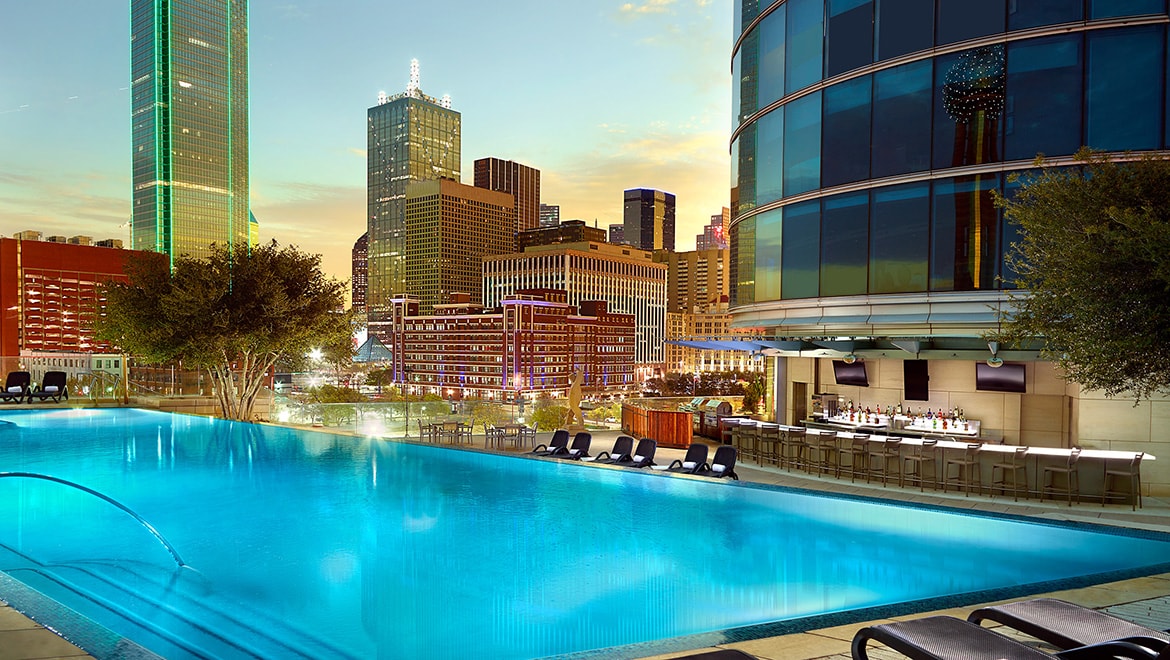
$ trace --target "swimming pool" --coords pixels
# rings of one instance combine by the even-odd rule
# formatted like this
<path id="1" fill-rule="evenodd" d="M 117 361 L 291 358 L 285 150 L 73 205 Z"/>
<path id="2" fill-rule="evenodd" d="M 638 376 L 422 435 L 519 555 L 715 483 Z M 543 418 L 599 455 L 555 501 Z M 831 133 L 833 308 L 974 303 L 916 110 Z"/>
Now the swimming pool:
<path id="1" fill-rule="evenodd" d="M 0 570 L 166 658 L 199 657 L 434 657 L 531 658 L 611 648 L 610 658 L 660 652 L 668 646 L 628 646 L 690 635 L 691 647 L 718 642 L 727 629 L 949 596 L 1027 591 L 1028 586 L 1113 572 L 1146 572 L 1170 555 L 1170 544 L 1162 535 L 1113 533 L 782 490 L 366 439 L 138 410 L 56 410 L 0 412 L 0 472 L 38 472 L 77 482 L 127 504 L 165 536 L 191 568 L 179 569 L 164 547 L 130 516 L 91 495 L 52 482 L 0 478 Z M 56 616 L 20 593 L 0 595 L 40 618 Z M 110 640 L 88 641 L 78 642 L 100 658 Z"/>

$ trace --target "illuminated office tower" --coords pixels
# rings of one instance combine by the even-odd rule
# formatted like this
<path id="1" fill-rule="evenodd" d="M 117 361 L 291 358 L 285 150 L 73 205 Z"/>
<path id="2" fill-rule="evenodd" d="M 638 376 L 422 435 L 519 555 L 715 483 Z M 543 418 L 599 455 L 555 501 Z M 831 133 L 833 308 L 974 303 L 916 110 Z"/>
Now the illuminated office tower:
<path id="1" fill-rule="evenodd" d="M 560 222 L 560 205 L 539 204 L 539 225 L 542 227 L 556 227 Z"/>
<path id="2" fill-rule="evenodd" d="M 644 250 L 656 250 L 661 249 L 674 250 L 675 242 L 675 194 L 649 189 L 631 189 L 624 192 L 623 239 L 629 244 Z"/>
<path id="3" fill-rule="evenodd" d="M 234 245 L 250 239 L 248 132 L 248 0 L 186 0 L 180 3 L 157 0 L 131 0 L 131 70 L 133 202 L 131 242 L 134 249 L 161 252 L 173 259 L 179 255 L 206 256 L 212 243 Z"/>
<path id="4" fill-rule="evenodd" d="M 484 158 L 474 161 L 474 187 L 512 194 L 515 200 L 516 223 L 512 229 L 513 235 L 541 226 L 540 221 L 541 206 L 540 201 L 540 170 L 511 161 L 494 158 Z"/>
<path id="5" fill-rule="evenodd" d="M 380 94 L 378 104 L 368 109 L 368 170 L 367 175 L 368 219 L 368 285 L 366 302 L 368 319 L 371 323 L 389 320 L 391 299 L 407 292 L 407 239 L 405 205 L 407 183 L 416 181 L 446 179 L 460 181 L 461 115 L 452 109 L 449 97 L 438 99 L 426 95 L 420 90 L 418 60 L 412 60 L 410 78 L 406 91 L 394 96 Z"/>

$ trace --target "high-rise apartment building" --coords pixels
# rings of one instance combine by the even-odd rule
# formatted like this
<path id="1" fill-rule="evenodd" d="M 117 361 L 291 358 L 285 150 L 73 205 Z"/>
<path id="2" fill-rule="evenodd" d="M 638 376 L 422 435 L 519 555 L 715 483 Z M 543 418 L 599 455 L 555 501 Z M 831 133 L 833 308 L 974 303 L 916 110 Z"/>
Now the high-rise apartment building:
<path id="1" fill-rule="evenodd" d="M 410 78 L 406 91 L 393 97 L 380 93 L 378 104 L 368 110 L 367 159 L 368 259 L 367 316 L 371 323 L 387 319 L 390 299 L 407 292 L 407 231 L 405 215 L 406 188 L 409 182 L 446 178 L 456 181 L 460 180 L 461 135 L 461 115 L 453 110 L 448 97 L 437 99 L 426 95 L 420 90 L 418 61 L 412 59 Z"/>
<path id="2" fill-rule="evenodd" d="M 560 222 L 560 205 L 539 204 L 539 225 L 542 227 L 556 227 Z"/>
<path id="3" fill-rule="evenodd" d="M 514 234 L 540 226 L 540 170 L 511 161 L 494 158 L 483 158 L 474 161 L 474 185 L 479 188 L 511 194 L 515 200 L 516 225 L 511 229 Z"/>
<path id="4" fill-rule="evenodd" d="M 662 366 L 666 303 L 667 266 L 654 262 L 652 253 L 627 246 L 616 246 L 605 243 L 584 242 L 530 247 L 523 253 L 483 257 L 484 305 L 489 308 L 497 306 L 507 297 L 522 289 L 557 289 L 566 291 L 568 304 L 577 305 L 590 300 L 604 300 L 611 312 L 635 315 L 637 329 L 635 359 L 639 367 L 652 370 Z"/>
<path id="5" fill-rule="evenodd" d="M 357 314 L 364 314 L 366 310 L 366 301 L 368 278 L 368 233 L 365 233 L 356 241 L 352 249 L 351 292 L 351 307 Z"/>
<path id="6" fill-rule="evenodd" d="M 696 236 L 696 250 L 717 249 L 728 249 L 727 234 L 728 224 L 730 220 L 730 211 L 729 207 L 724 207 L 721 214 L 712 215 L 709 224 L 705 226 L 702 234 Z"/>
<path id="7" fill-rule="evenodd" d="M 676 253 L 666 250 L 654 251 L 654 261 L 668 266 L 667 312 L 693 312 L 727 300 L 729 293 L 729 251 L 725 249 L 708 249 Z"/>
<path id="8" fill-rule="evenodd" d="M 482 303 L 482 259 L 487 255 L 511 253 L 514 239 L 508 223 L 514 218 L 514 204 L 512 195 L 444 180 L 412 182 L 407 186 L 405 212 L 407 233 L 406 278 L 407 290 L 419 300 L 422 314 L 430 314 L 437 305 L 449 302 L 453 293 L 467 293 L 472 304 Z M 381 335 L 381 322 L 370 322 L 370 334 Z"/>
<path id="9" fill-rule="evenodd" d="M 619 223 L 617 224 L 610 224 L 608 227 L 609 243 L 617 245 L 625 243 L 624 236 L 624 225 Z"/>
<path id="10" fill-rule="evenodd" d="M 172 260 L 179 255 L 206 256 L 212 243 L 231 245 L 249 242 L 251 226 L 249 210 L 248 101 L 248 0 L 187 0 L 181 3 L 131 0 L 132 210 L 131 244 L 134 249 L 166 253 Z"/>
<path id="11" fill-rule="evenodd" d="M 675 194 L 649 189 L 631 189 L 624 192 L 623 236 L 625 242 L 645 250 L 674 249 L 675 243 Z"/>

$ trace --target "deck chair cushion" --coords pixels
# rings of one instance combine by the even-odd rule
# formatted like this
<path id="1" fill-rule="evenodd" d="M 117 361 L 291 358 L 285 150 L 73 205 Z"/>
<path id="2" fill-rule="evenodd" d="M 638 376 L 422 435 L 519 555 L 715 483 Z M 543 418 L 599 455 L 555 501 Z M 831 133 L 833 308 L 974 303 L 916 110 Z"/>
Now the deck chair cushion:
<path id="1" fill-rule="evenodd" d="M 683 469 L 692 470 L 696 467 L 697 463 L 693 461 L 684 461 L 682 464 Z"/>
<path id="2" fill-rule="evenodd" d="M 11 386 L 6 389 L 10 393 L 17 393 L 23 391 L 23 387 L 19 386 Z"/>

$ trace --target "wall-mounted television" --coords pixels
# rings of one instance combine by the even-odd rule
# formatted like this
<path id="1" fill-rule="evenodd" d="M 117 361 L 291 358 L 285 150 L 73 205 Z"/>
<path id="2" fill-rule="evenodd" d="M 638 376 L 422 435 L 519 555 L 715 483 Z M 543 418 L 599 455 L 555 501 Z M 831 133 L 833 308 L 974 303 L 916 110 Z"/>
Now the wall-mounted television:
<path id="1" fill-rule="evenodd" d="M 868 387 L 868 380 L 864 361 L 857 361 L 851 364 L 845 362 L 841 360 L 833 360 L 833 365 L 835 380 L 838 385 L 851 385 L 855 386 Z"/>
<path id="2" fill-rule="evenodd" d="M 1019 393 L 1026 393 L 1026 383 L 1025 366 L 1021 364 L 1004 364 L 998 368 L 992 367 L 983 362 L 976 362 L 976 390 L 985 391 Z"/>
<path id="3" fill-rule="evenodd" d="M 903 360 L 904 376 L 904 398 L 908 400 L 929 401 L 929 389 L 928 360 Z"/>

